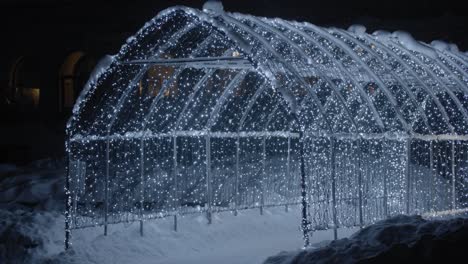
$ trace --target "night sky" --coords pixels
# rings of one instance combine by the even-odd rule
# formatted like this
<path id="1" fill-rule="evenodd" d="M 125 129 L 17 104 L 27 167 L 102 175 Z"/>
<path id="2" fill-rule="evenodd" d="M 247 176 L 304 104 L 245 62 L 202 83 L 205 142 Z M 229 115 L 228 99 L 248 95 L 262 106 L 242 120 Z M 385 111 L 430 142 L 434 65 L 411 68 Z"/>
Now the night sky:
<path id="1" fill-rule="evenodd" d="M 225 0 L 223 3 L 226 11 L 246 13 L 269 17 L 278 17 L 300 21 L 308 21 L 320 26 L 333 26 L 345 28 L 352 24 L 363 24 L 368 28 L 368 32 L 372 32 L 377 29 L 384 29 L 389 31 L 404 30 L 414 35 L 416 39 L 428 42 L 435 39 L 440 39 L 456 43 L 462 51 L 468 50 L 468 10 L 460 6 L 461 1 L 420 1 L 402 0 L 392 1 L 348 1 L 326 0 L 322 1 L 290 0 Z M 64 38 L 70 33 L 86 36 L 103 32 L 114 32 L 122 39 L 120 44 L 124 42 L 125 38 L 133 34 L 147 21 L 156 15 L 160 10 L 175 5 L 183 5 L 200 8 L 205 1 L 177 1 L 173 0 L 131 1 L 50 0 L 2 0 L 0 4 L 0 19 L 5 29 L 1 32 L 9 42 L 1 44 L 14 47 L 19 36 L 23 39 L 25 35 L 31 34 L 35 37 L 28 45 L 32 46 L 39 42 L 52 43 L 57 39 Z M 100 43 L 92 43 L 89 45 L 100 45 Z M 119 50 L 115 50 L 108 53 L 114 53 Z"/>

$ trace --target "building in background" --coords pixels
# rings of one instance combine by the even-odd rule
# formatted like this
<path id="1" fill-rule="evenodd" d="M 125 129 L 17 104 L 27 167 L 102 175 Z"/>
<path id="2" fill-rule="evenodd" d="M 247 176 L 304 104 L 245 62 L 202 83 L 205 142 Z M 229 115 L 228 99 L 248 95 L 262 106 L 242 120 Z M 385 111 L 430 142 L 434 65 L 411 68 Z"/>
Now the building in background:
<path id="1" fill-rule="evenodd" d="M 85 0 L 46 0 L 38 2 L 31 0 L 7 0 L 0 2 L 0 23 L 3 25 L 0 58 L 0 162 L 27 162 L 35 159 L 49 157 L 62 157 L 64 153 L 65 123 L 70 114 L 73 105 L 94 66 L 103 55 L 116 53 L 125 39 L 134 34 L 146 22 L 164 8 L 178 4 L 201 8 L 205 0 L 181 1 L 175 4 L 172 0 L 143 1 L 136 3 L 116 0 L 108 3 Z M 227 11 L 250 13 L 261 16 L 276 17 L 300 21 L 309 21 L 320 26 L 334 26 L 344 28 L 356 23 L 364 24 L 370 32 L 379 29 L 391 31 L 402 29 L 410 32 L 418 39 L 428 42 L 434 39 L 450 40 L 458 44 L 461 50 L 466 50 L 468 46 L 468 19 L 462 9 L 450 4 L 445 6 L 406 4 L 403 10 L 395 2 L 387 3 L 364 1 L 350 1 L 346 2 L 330 1 L 317 5 L 312 1 L 291 0 L 286 7 L 281 0 L 237 1 L 224 0 L 223 3 Z"/>

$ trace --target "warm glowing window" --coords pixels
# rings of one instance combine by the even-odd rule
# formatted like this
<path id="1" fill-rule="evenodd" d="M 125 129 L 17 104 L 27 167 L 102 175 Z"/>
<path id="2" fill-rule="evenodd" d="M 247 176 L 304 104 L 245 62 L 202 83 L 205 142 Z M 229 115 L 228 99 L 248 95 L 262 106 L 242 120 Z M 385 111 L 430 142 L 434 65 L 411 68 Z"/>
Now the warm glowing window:
<path id="1" fill-rule="evenodd" d="M 59 73 L 60 77 L 59 78 L 59 93 L 58 102 L 60 111 L 72 108 L 75 102 L 76 98 L 87 81 L 91 72 L 94 67 L 95 63 L 90 57 L 83 52 L 77 51 L 68 55 L 63 63 Z"/>
<path id="2" fill-rule="evenodd" d="M 40 97 L 40 89 L 38 88 L 22 88 L 21 91 L 21 95 L 24 101 L 28 101 L 27 102 L 35 107 L 36 107 L 39 105 Z"/>
<path id="3" fill-rule="evenodd" d="M 65 78 L 63 81 L 63 103 L 64 107 L 72 107 L 74 103 L 74 83 L 73 78 Z"/>
<path id="4" fill-rule="evenodd" d="M 15 63 L 12 68 L 10 76 L 10 88 L 12 92 L 11 94 L 12 98 L 21 105 L 37 107 L 40 101 L 40 73 L 39 75 L 40 67 L 39 60 L 34 57 L 20 57 Z"/>

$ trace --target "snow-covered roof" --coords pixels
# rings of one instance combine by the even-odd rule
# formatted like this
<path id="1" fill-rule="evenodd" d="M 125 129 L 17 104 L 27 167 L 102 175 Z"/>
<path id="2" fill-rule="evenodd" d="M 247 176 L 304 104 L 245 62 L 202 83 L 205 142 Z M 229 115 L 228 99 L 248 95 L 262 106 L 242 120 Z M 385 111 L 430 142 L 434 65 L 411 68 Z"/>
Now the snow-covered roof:
<path id="1" fill-rule="evenodd" d="M 130 37 L 117 55 L 105 59 L 95 71 L 76 104 L 67 129 L 72 140 L 92 140 L 109 137 L 137 138 L 154 135 L 169 135 L 186 131 L 198 136 L 208 132 L 216 132 L 220 137 L 252 132 L 266 132 L 277 133 L 301 130 L 313 133 L 349 135 L 436 135 L 451 135 L 466 136 L 468 132 L 468 57 L 452 44 L 435 41 L 429 44 L 416 41 L 406 32 L 398 31 L 393 33 L 380 31 L 368 35 L 364 26 L 352 26 L 347 30 L 335 28 L 323 28 L 309 23 L 289 21 L 277 18 L 265 18 L 236 13 L 225 12 L 220 3 L 209 3 L 201 10 L 180 6 L 172 7 L 161 12 L 144 26 L 136 35 Z"/>

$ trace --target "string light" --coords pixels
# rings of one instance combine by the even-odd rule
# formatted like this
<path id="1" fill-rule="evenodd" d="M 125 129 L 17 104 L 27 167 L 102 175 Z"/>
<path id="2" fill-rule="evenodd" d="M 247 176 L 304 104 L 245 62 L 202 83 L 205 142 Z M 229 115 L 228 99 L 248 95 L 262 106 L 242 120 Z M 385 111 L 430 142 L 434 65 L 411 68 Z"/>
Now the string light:
<path id="1" fill-rule="evenodd" d="M 181 214 L 240 210 L 248 208 L 297 204 L 301 201 L 299 131 L 303 136 L 307 180 L 308 220 L 311 230 L 366 225 L 395 214 L 431 212 L 468 206 L 468 175 L 467 58 L 461 53 L 438 51 L 439 57 L 434 58 L 410 48 L 395 38 L 319 28 L 311 24 L 225 13 L 221 10 L 204 12 L 184 7 L 176 7 L 164 11 L 144 26 L 98 74 L 84 91 L 67 126 L 69 163 L 67 230 L 114 223 L 138 221 Z M 176 60 L 187 59 L 183 64 Z"/>

